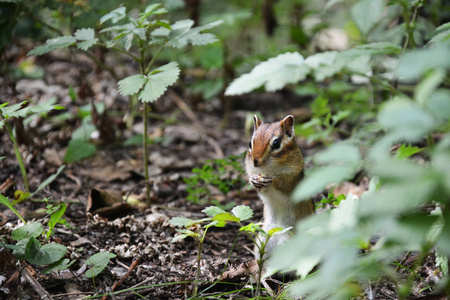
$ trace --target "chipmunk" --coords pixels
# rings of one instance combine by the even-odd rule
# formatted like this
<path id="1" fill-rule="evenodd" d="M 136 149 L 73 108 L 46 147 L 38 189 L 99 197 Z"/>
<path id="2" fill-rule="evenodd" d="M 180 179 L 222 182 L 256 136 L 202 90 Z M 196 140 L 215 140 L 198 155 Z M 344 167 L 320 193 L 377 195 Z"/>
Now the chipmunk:
<path id="1" fill-rule="evenodd" d="M 250 181 L 257 191 L 264 206 L 264 223 L 263 228 L 266 232 L 272 228 L 279 227 L 285 228 L 290 227 L 295 228 L 297 221 L 305 217 L 314 213 L 315 209 L 312 200 L 296 203 L 292 201 L 291 194 L 299 182 L 304 176 L 304 164 L 302 152 L 295 141 L 294 122 L 294 117 L 290 115 L 278 122 L 270 123 L 263 123 L 255 114 L 254 119 L 254 130 L 245 161 L 245 168 Z M 265 249 L 266 255 L 270 255 L 277 246 L 289 238 L 289 233 L 271 236 Z"/>

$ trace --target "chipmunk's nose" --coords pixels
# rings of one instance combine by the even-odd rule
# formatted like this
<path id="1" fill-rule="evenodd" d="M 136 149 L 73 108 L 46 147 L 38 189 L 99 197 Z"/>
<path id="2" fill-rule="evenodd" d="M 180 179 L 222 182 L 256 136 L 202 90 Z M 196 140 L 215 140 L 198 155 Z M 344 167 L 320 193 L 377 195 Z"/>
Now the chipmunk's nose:
<path id="1" fill-rule="evenodd" d="M 259 165 L 259 159 L 258 158 L 254 158 L 253 161 L 255 167 L 258 167 Z"/>

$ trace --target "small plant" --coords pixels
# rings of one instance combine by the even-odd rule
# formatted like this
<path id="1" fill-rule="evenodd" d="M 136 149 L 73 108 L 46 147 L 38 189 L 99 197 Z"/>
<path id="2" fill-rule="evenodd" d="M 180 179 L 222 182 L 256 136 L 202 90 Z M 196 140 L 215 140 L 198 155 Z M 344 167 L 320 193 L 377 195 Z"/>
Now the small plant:
<path id="1" fill-rule="evenodd" d="M 224 227 L 227 222 L 236 222 L 240 224 L 240 222 L 249 219 L 253 216 L 253 212 L 250 207 L 243 205 L 233 207 L 231 213 L 227 212 L 219 207 L 213 206 L 208 207 L 201 211 L 211 217 L 198 220 L 193 220 L 182 217 L 175 217 L 170 220 L 171 224 L 178 227 L 182 227 L 184 229 L 176 229 L 180 234 L 174 237 L 173 241 L 190 237 L 194 239 L 198 245 L 197 266 L 196 274 L 194 283 L 193 296 L 195 297 L 198 292 L 198 282 L 200 274 L 200 268 L 201 254 L 207 231 L 211 227 Z M 202 226 L 201 225 L 207 223 L 207 224 Z"/>
<path id="2" fill-rule="evenodd" d="M 38 237 L 42 235 L 44 231 L 42 224 L 38 222 L 30 222 L 16 229 L 12 233 L 12 239 L 19 241 L 14 245 L 4 245 L 8 248 L 13 250 L 13 254 L 20 260 L 27 260 L 29 263 L 37 265 L 49 265 L 50 270 L 58 263 L 62 263 L 62 259 L 67 251 L 66 247 L 63 245 L 55 243 L 51 243 L 42 245 L 38 238 Z"/>
<path id="3" fill-rule="evenodd" d="M 257 265 L 258 263 L 257 286 L 255 292 L 256 296 L 260 296 L 262 273 L 264 269 L 264 265 L 267 259 L 265 248 L 270 238 L 275 235 L 287 233 L 291 228 L 284 228 L 276 227 L 271 229 L 267 232 L 262 229 L 263 223 L 251 223 L 245 226 L 240 222 L 250 219 L 253 215 L 253 210 L 249 207 L 245 205 L 234 206 L 230 213 L 216 206 L 210 206 L 201 211 L 210 217 L 197 220 L 193 220 L 182 217 L 175 217 L 170 220 L 171 224 L 178 227 L 183 227 L 183 229 L 176 229 L 180 234 L 174 237 L 173 241 L 190 237 L 194 239 L 198 245 L 197 266 L 196 276 L 194 284 L 193 296 L 196 296 L 198 292 L 198 282 L 200 274 L 200 267 L 201 253 L 207 232 L 210 227 L 224 227 L 227 222 L 234 222 L 240 225 L 239 232 L 244 232 L 248 235 L 255 245 L 258 252 Z"/>
<path id="4" fill-rule="evenodd" d="M 139 74 L 126 77 L 118 82 L 118 90 L 123 95 L 143 101 L 143 108 L 142 113 L 144 125 L 143 144 L 143 158 L 146 187 L 147 206 L 151 206 L 149 191 L 147 126 L 148 122 L 148 103 L 156 101 L 166 91 L 168 87 L 175 83 L 179 76 L 180 70 L 177 62 L 173 61 L 155 68 L 156 59 L 166 47 L 181 48 L 191 45 L 204 45 L 218 41 L 213 34 L 201 32 L 219 25 L 220 21 L 193 28 L 194 20 L 180 20 L 171 25 L 168 21 L 158 19 L 157 16 L 167 13 L 167 9 L 161 8 L 161 3 L 147 5 L 146 9 L 139 13 L 139 17 L 135 18 L 132 14 L 126 14 L 126 8 L 122 6 L 103 16 L 100 20 L 100 24 L 112 24 L 99 31 L 100 37 L 96 37 L 96 31 L 92 28 L 79 29 L 72 35 L 59 37 L 47 40 L 45 44 L 30 51 L 27 55 L 41 55 L 57 49 L 66 48 L 70 46 L 76 46 L 79 50 L 86 51 L 95 45 L 111 49 L 128 55 L 139 67 Z"/>
<path id="5" fill-rule="evenodd" d="M 215 186 L 226 196 L 230 189 L 234 187 L 238 184 L 241 186 L 246 185 L 242 177 L 245 172 L 241 165 L 242 155 L 238 156 L 232 156 L 222 159 L 210 160 L 206 161 L 202 168 L 195 168 L 191 170 L 195 175 L 189 178 L 185 178 L 184 181 L 189 185 L 186 189 L 189 194 L 187 200 L 197 204 L 211 203 L 218 205 L 218 201 L 211 200 L 211 194 L 210 186 Z M 237 175 L 229 173 L 233 170 L 237 171 Z"/>
<path id="6" fill-rule="evenodd" d="M 331 210 L 332 209 L 338 206 L 342 200 L 346 199 L 346 196 L 343 194 L 341 194 L 336 197 L 335 196 L 333 192 L 333 191 L 335 187 L 333 187 L 328 193 L 327 198 L 323 198 L 320 202 L 316 204 L 316 209 L 322 208 L 326 208 L 327 205 L 330 205 Z"/>
<path id="7" fill-rule="evenodd" d="M 262 227 L 263 223 L 251 223 L 241 227 L 240 230 L 246 232 L 255 245 L 258 252 L 257 260 L 258 268 L 258 272 L 256 280 L 257 284 L 255 294 L 256 298 L 260 296 L 261 287 L 262 275 L 266 262 L 268 258 L 266 255 L 265 249 L 271 237 L 277 235 L 281 234 L 285 234 L 293 228 L 287 228 L 275 227 L 266 232 Z"/>
<path id="8" fill-rule="evenodd" d="M 64 107 L 46 102 L 39 105 L 28 105 L 28 101 L 24 101 L 19 104 L 9 105 L 9 103 L 4 103 L 0 105 L 0 129 L 5 127 L 7 132 L 10 139 L 13 144 L 14 149 L 16 158 L 19 164 L 20 169 L 22 174 L 25 191 L 28 192 L 29 190 L 28 176 L 26 170 L 26 168 L 23 162 L 18 143 L 15 138 L 13 131 L 9 123 L 10 120 L 14 118 L 24 118 L 30 115 L 46 113 L 54 109 L 60 110 L 65 108 Z"/>
<path id="9" fill-rule="evenodd" d="M 43 200 L 47 200 L 46 212 L 49 214 L 50 218 L 48 222 L 48 226 L 49 228 L 45 233 L 46 238 L 48 239 L 53 232 L 54 228 L 57 224 L 61 224 L 69 228 L 74 228 L 65 220 L 67 219 L 62 218 L 65 212 L 67 207 L 65 203 L 61 203 L 57 205 L 55 205 L 48 203 L 48 198 Z"/>

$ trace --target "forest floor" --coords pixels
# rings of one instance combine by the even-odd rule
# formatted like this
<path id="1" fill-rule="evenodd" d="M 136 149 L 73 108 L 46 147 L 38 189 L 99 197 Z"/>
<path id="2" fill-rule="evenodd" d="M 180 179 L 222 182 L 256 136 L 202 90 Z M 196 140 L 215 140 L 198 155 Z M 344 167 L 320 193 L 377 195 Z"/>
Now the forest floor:
<path id="1" fill-rule="evenodd" d="M 192 168 L 201 168 L 206 160 L 244 154 L 247 148 L 250 133 L 244 129 L 248 112 L 258 110 L 268 122 L 292 113 L 298 120 L 309 114 L 306 101 L 288 92 L 252 95 L 240 98 L 230 98 L 231 108 L 227 123 L 220 129 L 224 117 L 221 101 L 217 98 L 207 102 L 195 102 L 195 96 L 186 96 L 187 86 L 179 86 L 167 93 L 153 105 L 148 135 L 154 140 L 149 151 L 152 208 L 120 204 L 115 209 L 103 211 L 98 215 L 92 212 L 104 203 L 98 197 L 106 194 L 135 198 L 145 204 L 145 189 L 142 146 L 123 143 L 142 133 L 143 125 L 140 117 L 134 117 L 132 126 L 127 129 L 121 121 L 123 116 L 129 112 L 129 101 L 117 93 L 116 82 L 108 73 L 99 71 L 82 57 L 68 61 L 68 53 L 56 51 L 52 54 L 38 59 L 35 64 L 44 70 L 44 79 L 22 79 L 11 85 L 11 78 L 1 78 L 2 98 L 14 103 L 30 99 L 39 103 L 53 97 L 67 110 L 50 112 L 48 120 L 38 117 L 24 127 L 17 121 L 15 126 L 30 180 L 30 191 L 34 190 L 63 164 L 64 153 L 73 133 L 80 125 L 80 107 L 84 105 L 91 111 L 91 102 L 105 104 L 107 112 L 99 127 L 103 140 L 97 140 L 97 150 L 94 156 L 69 164 L 53 182 L 30 200 L 15 207 L 26 220 L 36 220 L 44 224 L 48 222 L 43 199 L 47 198 L 52 203 L 66 202 L 68 207 L 64 217 L 73 227 L 58 226 L 49 241 L 65 245 L 69 251 L 66 256 L 77 260 L 69 269 L 45 274 L 42 267 L 16 261 L 9 251 L 4 249 L 0 251 L 0 275 L 9 274 L 2 282 L 7 282 L 9 289 L 0 288 L 0 299 L 40 299 L 39 286 L 54 299 L 78 299 L 113 291 L 121 291 L 110 299 L 138 299 L 139 295 L 147 299 L 185 299 L 191 295 L 197 266 L 197 246 L 193 238 L 172 242 L 177 229 L 168 222 L 173 217 L 204 218 L 205 214 L 200 211 L 211 203 L 195 204 L 187 200 L 188 194 L 184 179 L 193 176 Z M 223 228 L 210 228 L 201 255 L 200 293 L 202 297 L 238 290 L 250 282 L 249 274 L 237 275 L 240 265 L 253 261 L 252 242 L 244 235 L 239 233 L 239 226 L 230 224 Z M 1 131 L 1 156 L 6 156 L 0 163 L 0 193 L 12 199 L 16 190 L 24 190 L 22 179 L 11 142 L 5 132 Z M 251 206 L 255 213 L 251 221 L 258 222 L 262 216 L 262 205 L 254 191 L 246 184 L 237 184 L 225 196 L 212 186 L 212 198 L 225 207 L 230 204 Z M 94 254 L 107 251 L 117 255 L 94 281 L 82 275 L 86 270 L 85 260 Z M 11 232 L 21 224 L 16 215 L 4 207 L 0 207 L 0 235 L 7 243 L 12 244 Z M 391 283 L 380 286 L 376 299 L 396 299 L 395 289 Z M 324 146 L 307 144 L 305 139 L 298 137 L 297 141 L 308 158 Z M 221 296 L 225 298 L 244 298 L 253 296 L 250 291 Z M 18 48 L 9 53 L 11 63 L 17 63 L 22 57 Z M 236 275 L 222 280 L 230 284 L 211 284 L 221 277 L 224 270 Z M 231 168 L 223 175 L 229 179 L 240 176 L 239 172 Z M 435 265 L 424 267 L 423 277 L 431 278 Z M 120 74 L 132 74 L 132 65 L 115 70 Z M 36 281 L 20 281 L 25 271 L 32 274 Z M 68 92 L 70 86 L 74 87 L 78 98 L 73 102 Z M 193 109 L 180 109 L 180 99 Z M 68 114 L 62 122 L 58 117 L 64 112 Z M 123 291 L 132 288 L 137 290 Z"/>

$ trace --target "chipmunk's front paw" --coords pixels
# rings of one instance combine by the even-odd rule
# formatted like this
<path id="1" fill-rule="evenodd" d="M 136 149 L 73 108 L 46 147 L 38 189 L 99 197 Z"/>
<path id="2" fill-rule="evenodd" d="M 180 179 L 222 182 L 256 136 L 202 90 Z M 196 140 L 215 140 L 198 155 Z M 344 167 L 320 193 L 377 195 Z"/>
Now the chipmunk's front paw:
<path id="1" fill-rule="evenodd" d="M 253 176 L 250 180 L 251 184 L 259 191 L 266 187 L 270 186 L 272 184 L 273 180 L 272 178 L 266 175 L 267 176 L 262 176 L 261 174 Z"/>

